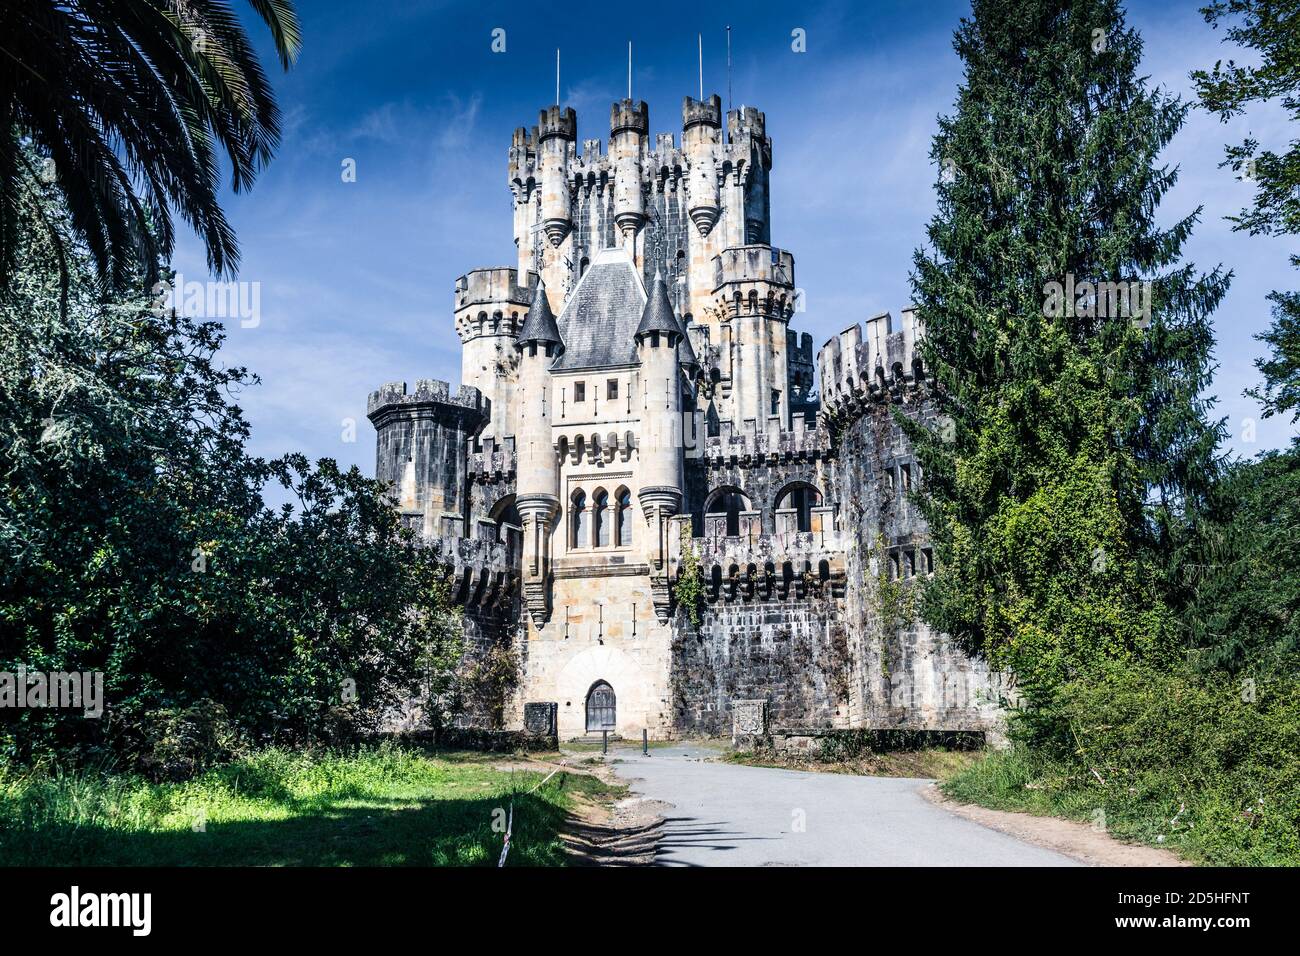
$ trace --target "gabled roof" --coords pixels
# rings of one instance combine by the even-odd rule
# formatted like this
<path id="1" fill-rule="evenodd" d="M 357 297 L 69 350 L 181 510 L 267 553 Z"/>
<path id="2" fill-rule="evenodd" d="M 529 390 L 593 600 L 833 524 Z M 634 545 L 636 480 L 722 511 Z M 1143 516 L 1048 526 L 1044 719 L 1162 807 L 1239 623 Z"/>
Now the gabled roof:
<path id="1" fill-rule="evenodd" d="M 539 278 L 533 302 L 521 327 L 517 339 L 520 344 L 531 341 L 557 343 L 563 346 L 564 342 L 560 335 L 555 318 L 546 295 L 544 283 Z"/>
<path id="2" fill-rule="evenodd" d="M 635 340 L 635 335 L 647 298 L 641 279 L 627 253 L 619 249 L 607 249 L 598 253 L 578 282 L 561 312 L 557 323 L 566 349 L 551 367 L 555 371 L 635 365 L 639 363 Z"/>

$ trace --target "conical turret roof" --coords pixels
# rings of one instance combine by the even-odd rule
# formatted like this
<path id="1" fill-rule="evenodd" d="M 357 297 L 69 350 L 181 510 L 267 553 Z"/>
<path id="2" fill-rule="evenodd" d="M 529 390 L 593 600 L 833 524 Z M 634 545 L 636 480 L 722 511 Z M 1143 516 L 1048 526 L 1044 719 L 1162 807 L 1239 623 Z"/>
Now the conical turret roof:
<path id="1" fill-rule="evenodd" d="M 518 340 L 520 344 L 532 341 L 547 343 L 563 344 L 554 313 L 550 308 L 543 281 L 539 278 L 533 302 L 518 335 Z"/>
<path id="2" fill-rule="evenodd" d="M 648 299 L 635 335 L 638 339 L 643 335 L 655 331 L 673 334 L 683 338 L 682 328 L 675 317 L 666 284 L 661 274 L 657 270 Z"/>

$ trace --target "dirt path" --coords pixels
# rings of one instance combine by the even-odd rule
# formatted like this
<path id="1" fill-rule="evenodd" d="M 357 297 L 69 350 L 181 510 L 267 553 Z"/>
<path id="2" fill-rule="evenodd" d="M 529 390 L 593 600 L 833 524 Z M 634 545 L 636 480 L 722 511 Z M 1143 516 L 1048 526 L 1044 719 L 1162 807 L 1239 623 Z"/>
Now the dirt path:
<path id="1" fill-rule="evenodd" d="M 1192 865 L 1171 851 L 1150 847 L 1126 844 L 1084 823 L 1021 813 L 995 810 L 973 805 L 957 803 L 945 797 L 934 783 L 921 788 L 921 795 L 932 803 L 955 815 L 1032 844 L 1056 851 L 1086 865 L 1095 866 L 1156 867 L 1179 867 Z"/>

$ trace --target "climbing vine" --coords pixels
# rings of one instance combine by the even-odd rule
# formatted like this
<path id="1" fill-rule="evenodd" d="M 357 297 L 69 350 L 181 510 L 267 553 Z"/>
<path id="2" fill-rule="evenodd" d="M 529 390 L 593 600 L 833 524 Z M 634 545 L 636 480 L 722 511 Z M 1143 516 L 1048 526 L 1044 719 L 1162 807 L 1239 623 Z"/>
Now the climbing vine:
<path id="1" fill-rule="evenodd" d="M 689 525 L 683 524 L 681 531 L 681 556 L 678 575 L 673 587 L 673 597 L 685 611 L 693 627 L 699 627 L 704 600 L 704 582 L 699 555 L 694 546 Z"/>

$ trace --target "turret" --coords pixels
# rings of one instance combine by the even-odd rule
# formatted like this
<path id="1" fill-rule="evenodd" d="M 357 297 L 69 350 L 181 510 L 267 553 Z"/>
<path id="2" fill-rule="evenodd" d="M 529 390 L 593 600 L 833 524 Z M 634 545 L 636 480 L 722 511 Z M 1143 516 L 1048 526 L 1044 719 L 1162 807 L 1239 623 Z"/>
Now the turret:
<path id="1" fill-rule="evenodd" d="M 723 371 L 731 384 L 732 416 L 739 424 L 751 419 L 761 426 L 770 418 L 778 418 L 783 428 L 789 424 L 789 380 L 786 345 L 789 320 L 794 311 L 794 258 L 789 252 L 764 245 L 752 245 L 726 249 L 714 259 L 714 297 L 723 310 Z"/>
<path id="2" fill-rule="evenodd" d="M 542 223 L 548 240 L 553 247 L 558 247 L 572 229 L 568 168 L 577 133 L 576 115 L 573 109 L 553 106 L 540 112 L 538 131 L 538 162 L 541 173 L 542 197 Z"/>
<path id="3" fill-rule="evenodd" d="M 687 182 L 688 213 L 702 236 L 708 236 L 721 212 L 716 155 L 720 139 L 721 117 L 721 98 L 715 94 L 703 103 L 688 96 L 683 101 L 683 148 L 690 166 Z"/>
<path id="4" fill-rule="evenodd" d="M 515 339 L 532 300 L 532 290 L 538 281 L 535 273 L 527 273 L 522 283 L 515 268 L 475 269 L 456 280 L 454 305 L 456 331 L 463 344 L 461 381 L 478 389 L 490 402 L 491 418 L 484 430 L 484 436 L 502 436 L 514 434 L 516 411 L 514 402 L 516 354 Z"/>
<path id="5" fill-rule="evenodd" d="M 553 448 L 551 434 L 552 407 L 550 366 L 564 348 L 554 314 L 550 307 L 544 283 L 538 280 L 532 305 L 519 332 L 516 347 L 519 352 L 516 437 L 516 503 L 523 529 L 523 581 L 525 601 L 536 625 L 541 626 L 549 615 L 550 528 L 559 512 L 559 463 Z"/>
<path id="6" fill-rule="evenodd" d="M 649 129 L 648 107 L 644 101 L 634 103 L 630 98 L 612 105 L 609 158 L 614 168 L 614 214 L 615 222 L 630 250 L 636 233 L 646 218 L 644 198 L 642 188 L 642 153 L 648 143 Z"/>
<path id="7" fill-rule="evenodd" d="M 680 511 L 683 497 L 679 349 L 684 339 L 682 328 L 673 311 L 666 284 L 657 272 L 635 336 L 639 360 L 642 396 L 641 437 L 639 450 L 640 484 L 638 499 L 651 531 L 647 557 L 651 568 L 652 592 L 659 617 L 666 619 L 670 603 L 667 581 L 668 520 Z"/>

